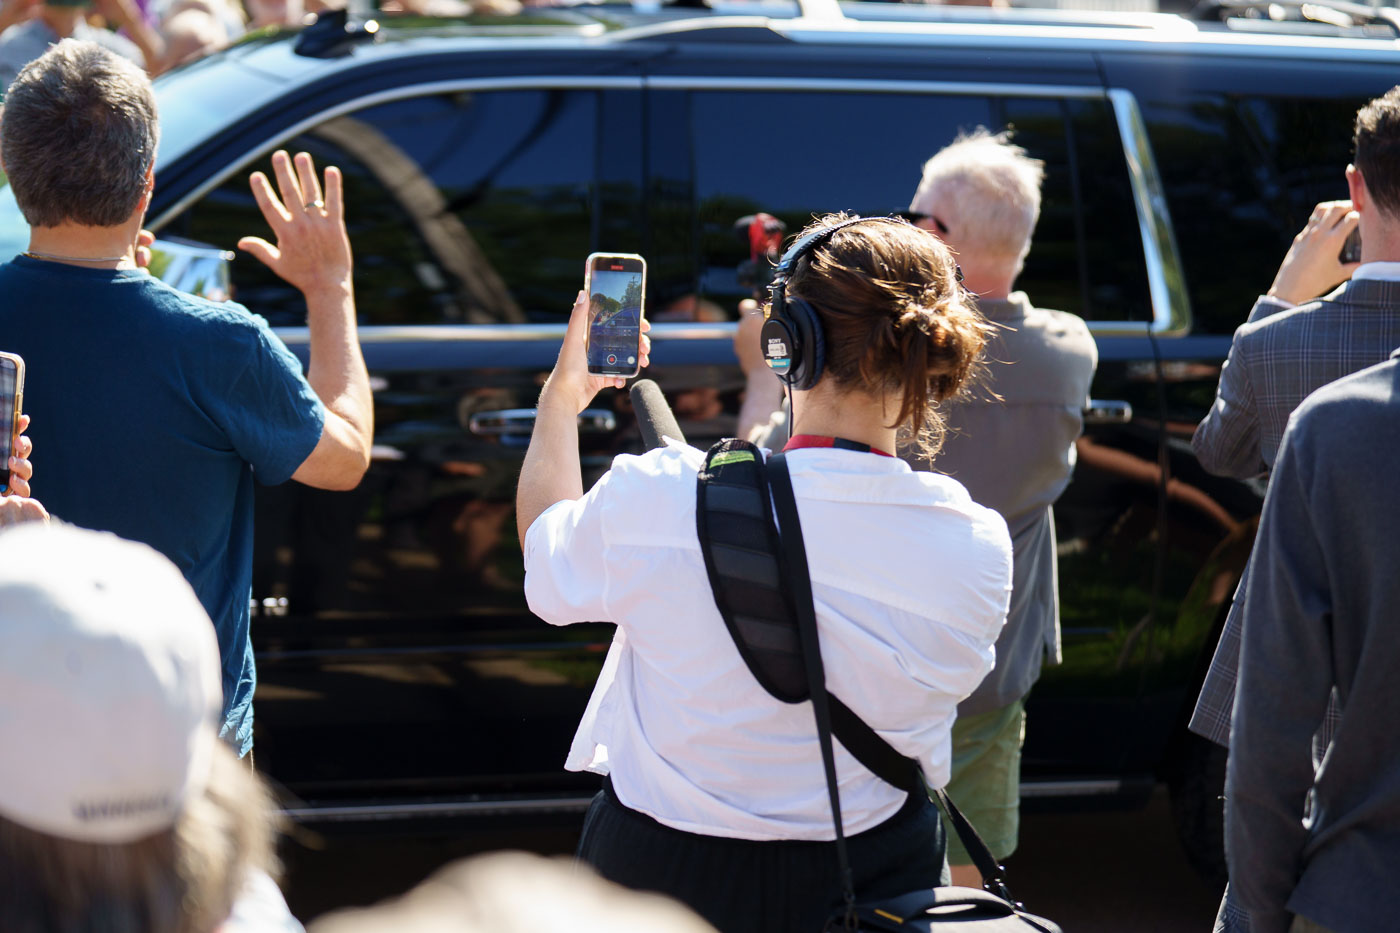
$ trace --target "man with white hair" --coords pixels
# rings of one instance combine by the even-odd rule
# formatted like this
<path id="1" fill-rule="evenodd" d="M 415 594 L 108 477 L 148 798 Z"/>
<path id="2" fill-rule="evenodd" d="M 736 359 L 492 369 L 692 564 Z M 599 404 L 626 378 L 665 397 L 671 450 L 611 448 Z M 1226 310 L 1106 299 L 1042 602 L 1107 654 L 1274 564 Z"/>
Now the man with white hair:
<path id="1" fill-rule="evenodd" d="M 999 861 L 1014 852 L 1018 835 L 1020 750 L 1024 737 L 1024 699 L 1038 677 L 1043 660 L 1060 661 L 1056 549 L 1052 505 L 1067 486 L 1075 463 L 1075 443 L 1083 428 L 1082 415 L 1097 362 L 1096 345 L 1082 319 L 1070 313 L 1035 308 L 1025 293 L 1011 290 L 1029 251 L 1040 208 L 1043 163 L 1009 142 L 1009 134 L 980 130 L 958 138 L 928 161 L 906 217 L 943 239 L 955 252 L 967 287 L 984 315 L 997 326 L 985 352 L 988 379 L 978 394 L 947 406 L 947 438 L 935 459 L 914 465 L 950 475 L 964 484 L 975 501 L 998 511 L 1007 522 L 1014 542 L 1013 589 L 1007 622 L 996 644 L 996 668 L 960 706 L 953 730 L 953 769 L 948 791 L 982 835 Z M 949 857 L 954 883 L 980 888 L 980 880 L 968 854 L 949 832 Z"/>
<path id="2" fill-rule="evenodd" d="M 301 930 L 266 871 L 273 862 L 273 811 L 266 787 L 216 735 L 222 702 L 220 653 L 213 626 L 191 587 L 172 563 L 148 546 L 57 523 L 34 522 L 0 532 L 0 753 L 0 911 L 5 931 L 103 930 L 120 933 L 293 933 Z"/>

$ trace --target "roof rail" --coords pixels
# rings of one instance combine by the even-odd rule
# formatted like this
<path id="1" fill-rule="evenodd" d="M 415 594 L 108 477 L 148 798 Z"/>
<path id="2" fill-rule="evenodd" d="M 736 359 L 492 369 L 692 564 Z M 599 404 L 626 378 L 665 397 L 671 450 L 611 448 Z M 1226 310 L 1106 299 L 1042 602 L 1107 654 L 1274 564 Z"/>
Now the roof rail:
<path id="1" fill-rule="evenodd" d="M 376 20 L 353 14 L 349 8 L 322 11 L 298 35 L 293 48 L 296 54 L 308 57 L 330 58 L 348 55 L 355 44 L 377 41 L 379 25 Z"/>
<path id="2" fill-rule="evenodd" d="M 1338 21 L 1338 15 L 1365 24 L 1377 24 L 1389 28 L 1395 37 L 1400 38 L 1400 10 L 1391 7 L 1377 6 L 1345 0 L 1262 0 L 1200 0 L 1190 13 L 1191 18 L 1197 20 L 1228 20 L 1232 11 L 1263 10 L 1268 15 L 1272 7 L 1297 11 L 1301 19 L 1336 26 L 1347 25 Z"/>

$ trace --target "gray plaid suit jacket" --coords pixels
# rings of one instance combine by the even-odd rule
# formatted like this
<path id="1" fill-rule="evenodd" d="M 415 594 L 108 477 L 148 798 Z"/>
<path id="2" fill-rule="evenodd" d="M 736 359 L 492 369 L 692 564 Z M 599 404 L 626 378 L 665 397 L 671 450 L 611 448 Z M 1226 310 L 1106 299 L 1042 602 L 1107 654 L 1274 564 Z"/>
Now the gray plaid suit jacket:
<path id="1" fill-rule="evenodd" d="M 1347 282 L 1325 297 L 1294 307 L 1267 297 L 1258 299 L 1246 323 L 1237 330 L 1221 374 L 1215 403 L 1193 436 L 1192 446 L 1204 468 L 1213 473 L 1247 479 L 1272 468 L 1289 415 L 1313 391 L 1344 376 L 1387 360 L 1400 344 L 1400 281 L 1363 279 Z M 1192 731 L 1228 748 L 1240 645 L 1240 608 L 1243 594 L 1236 594 L 1189 726 Z"/>

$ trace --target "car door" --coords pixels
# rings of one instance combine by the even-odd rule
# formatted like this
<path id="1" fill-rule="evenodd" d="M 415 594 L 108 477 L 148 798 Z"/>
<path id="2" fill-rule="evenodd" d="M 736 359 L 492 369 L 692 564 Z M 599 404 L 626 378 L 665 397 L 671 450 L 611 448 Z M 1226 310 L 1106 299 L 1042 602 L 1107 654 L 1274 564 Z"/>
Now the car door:
<path id="1" fill-rule="evenodd" d="M 524 600 L 522 564 L 514 518 L 514 491 L 540 385 L 552 366 L 588 253 L 598 248 L 637 252 L 641 133 L 637 80 L 615 72 L 607 77 L 536 76 L 461 78 L 393 89 L 323 107 L 320 117 L 284 131 L 267 130 L 251 158 L 225 167 L 206 192 L 174 213 L 159 232 L 227 248 L 263 227 L 245 180 L 276 147 L 303 150 L 343 171 L 361 339 L 375 398 L 376 430 L 370 472 L 353 492 L 325 492 L 291 484 L 258 491 L 253 637 L 257 655 L 256 750 L 259 766 L 305 801 L 300 817 L 363 820 L 430 812 L 436 816 L 529 809 L 528 799 L 596 785 L 562 773 L 561 763 L 601 661 L 606 627 L 549 628 L 530 615 Z M 234 297 L 267 319 L 305 361 L 310 345 L 302 297 L 245 255 L 231 267 Z M 585 478 L 590 484 L 624 442 L 614 393 L 604 393 L 580 421 Z"/>

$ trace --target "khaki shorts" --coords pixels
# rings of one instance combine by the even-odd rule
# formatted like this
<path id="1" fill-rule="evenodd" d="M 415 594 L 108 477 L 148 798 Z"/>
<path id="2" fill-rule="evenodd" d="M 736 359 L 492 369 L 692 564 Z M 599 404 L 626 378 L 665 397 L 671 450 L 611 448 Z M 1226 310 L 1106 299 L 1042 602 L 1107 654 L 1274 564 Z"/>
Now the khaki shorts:
<path id="1" fill-rule="evenodd" d="M 952 732 L 952 777 L 945 791 L 971 823 L 998 861 L 1009 857 L 1016 849 L 1019 826 L 1019 786 L 1021 751 L 1025 733 L 1024 699 L 1000 709 L 956 719 Z M 973 862 L 945 817 L 948 840 L 947 852 L 949 865 L 969 865 Z"/>

